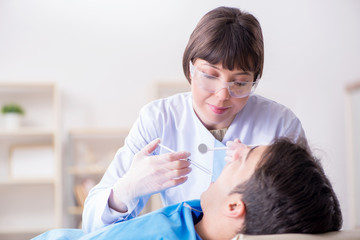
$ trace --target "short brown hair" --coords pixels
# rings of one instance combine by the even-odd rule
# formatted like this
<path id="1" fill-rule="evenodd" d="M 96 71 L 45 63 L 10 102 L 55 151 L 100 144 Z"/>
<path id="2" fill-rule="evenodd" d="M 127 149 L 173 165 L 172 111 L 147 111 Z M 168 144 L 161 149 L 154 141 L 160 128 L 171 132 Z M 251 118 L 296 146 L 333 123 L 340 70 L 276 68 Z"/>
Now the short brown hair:
<path id="1" fill-rule="evenodd" d="M 241 69 L 245 71 L 250 71 L 254 72 L 255 79 L 262 76 L 264 57 L 264 47 L 261 27 L 257 19 L 252 15 L 236 8 L 224 7 L 219 7 L 209 12 L 203 16 L 192 33 L 184 52 L 183 59 L 183 70 L 185 75 L 189 82 L 191 82 L 190 75 L 189 63 L 199 58 L 207 61 L 212 64 L 222 63 L 223 67 L 230 70 L 237 68 Z"/>

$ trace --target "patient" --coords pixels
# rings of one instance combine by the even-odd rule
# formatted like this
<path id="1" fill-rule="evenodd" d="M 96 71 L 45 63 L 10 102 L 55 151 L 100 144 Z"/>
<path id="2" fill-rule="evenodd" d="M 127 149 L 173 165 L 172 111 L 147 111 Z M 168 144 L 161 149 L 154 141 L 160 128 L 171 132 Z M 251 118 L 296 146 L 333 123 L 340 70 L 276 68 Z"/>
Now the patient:
<path id="1" fill-rule="evenodd" d="M 151 213 L 126 221 L 113 224 L 88 234 L 82 235 L 82 239 L 151 239 L 158 237 L 165 239 L 230 239 L 241 233 L 254 235 L 267 234 L 294 233 L 321 233 L 340 230 L 342 223 L 342 216 L 338 201 L 330 183 L 318 161 L 304 148 L 285 139 L 280 139 L 268 146 L 260 146 L 251 148 L 238 142 L 233 142 L 226 158 L 228 162 L 217 181 L 211 184 L 207 190 L 201 195 L 201 199 L 189 201 L 163 208 Z M 36 239 L 51 239 L 60 236 L 51 231 L 41 235 Z"/>

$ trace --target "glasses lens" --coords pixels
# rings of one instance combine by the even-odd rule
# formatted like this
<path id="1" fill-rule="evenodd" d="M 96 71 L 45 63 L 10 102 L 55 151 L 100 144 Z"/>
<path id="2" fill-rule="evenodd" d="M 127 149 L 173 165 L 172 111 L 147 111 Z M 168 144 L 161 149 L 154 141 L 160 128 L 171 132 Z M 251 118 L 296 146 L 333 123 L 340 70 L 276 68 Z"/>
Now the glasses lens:
<path id="1" fill-rule="evenodd" d="M 211 93 L 214 93 L 216 90 L 218 86 L 218 82 L 219 82 L 218 78 L 211 76 L 197 70 L 195 72 L 195 78 L 200 87 L 207 91 Z"/>
<path id="2" fill-rule="evenodd" d="M 195 68 L 194 73 L 194 78 L 198 85 L 207 92 L 214 93 L 221 89 L 225 87 L 227 87 L 231 96 L 237 98 L 241 98 L 245 97 L 249 95 L 255 90 L 257 83 L 252 81 L 253 80 L 251 76 L 247 76 L 246 75 L 244 79 L 238 79 L 234 81 L 236 82 L 231 82 L 223 84 L 220 79 L 214 76 L 212 76 L 200 71 Z"/>
<path id="3" fill-rule="evenodd" d="M 230 93 L 231 96 L 237 98 L 245 97 L 251 94 L 255 88 L 255 84 L 252 82 L 233 82 L 233 84 L 229 87 Z"/>

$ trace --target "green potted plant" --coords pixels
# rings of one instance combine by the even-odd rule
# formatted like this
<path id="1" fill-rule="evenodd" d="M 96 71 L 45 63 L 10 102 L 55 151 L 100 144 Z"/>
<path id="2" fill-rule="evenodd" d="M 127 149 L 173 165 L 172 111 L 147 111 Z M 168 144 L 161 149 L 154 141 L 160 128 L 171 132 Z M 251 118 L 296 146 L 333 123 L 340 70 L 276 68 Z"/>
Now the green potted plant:
<path id="1" fill-rule="evenodd" d="M 19 127 L 21 123 L 21 119 L 22 117 L 25 113 L 23 109 L 19 104 L 13 103 L 9 103 L 2 106 L 2 113 L 4 116 L 4 120 L 5 128 L 11 129 L 15 129 Z"/>

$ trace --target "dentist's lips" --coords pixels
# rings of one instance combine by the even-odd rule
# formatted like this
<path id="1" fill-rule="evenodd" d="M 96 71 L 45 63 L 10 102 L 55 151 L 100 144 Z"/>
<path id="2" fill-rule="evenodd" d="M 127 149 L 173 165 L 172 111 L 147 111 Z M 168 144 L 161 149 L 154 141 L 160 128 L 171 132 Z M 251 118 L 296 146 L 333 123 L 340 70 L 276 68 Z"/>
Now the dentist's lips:
<path id="1" fill-rule="evenodd" d="M 208 104 L 211 110 L 216 114 L 222 114 L 228 110 L 230 108 L 226 107 L 219 107 L 209 104 Z"/>

